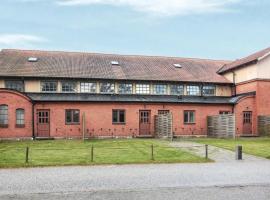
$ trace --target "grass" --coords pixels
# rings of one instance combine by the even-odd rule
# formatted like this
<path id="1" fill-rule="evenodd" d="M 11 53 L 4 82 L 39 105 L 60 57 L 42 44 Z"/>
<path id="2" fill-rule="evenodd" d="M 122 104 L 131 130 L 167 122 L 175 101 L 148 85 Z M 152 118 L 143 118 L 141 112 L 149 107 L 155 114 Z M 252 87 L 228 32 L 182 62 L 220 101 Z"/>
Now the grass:
<path id="1" fill-rule="evenodd" d="M 150 163 L 178 163 L 187 162 L 191 163 L 198 162 L 205 162 L 210 161 L 191 154 L 185 151 L 174 148 L 169 146 L 167 141 L 151 139 L 107 139 L 105 140 L 89 140 L 85 141 L 77 140 L 26 141 L 0 141 L 0 167 L 4 168 L 11 167 L 23 167 L 46 166 L 80 165 L 111 164 Z M 25 164 L 25 155 L 27 145 L 29 148 L 29 163 Z M 92 144 L 94 147 L 94 161 L 91 163 L 91 150 Z M 151 145 L 154 145 L 154 160 L 151 159 Z"/>
<path id="2" fill-rule="evenodd" d="M 236 145 L 242 145 L 243 147 L 243 152 L 249 154 L 270 159 L 270 138 L 268 137 L 262 137 L 258 138 L 247 138 L 227 139 L 222 139 L 206 138 L 194 139 L 195 141 L 200 143 L 207 144 L 227 149 L 231 150 L 235 150 Z"/>

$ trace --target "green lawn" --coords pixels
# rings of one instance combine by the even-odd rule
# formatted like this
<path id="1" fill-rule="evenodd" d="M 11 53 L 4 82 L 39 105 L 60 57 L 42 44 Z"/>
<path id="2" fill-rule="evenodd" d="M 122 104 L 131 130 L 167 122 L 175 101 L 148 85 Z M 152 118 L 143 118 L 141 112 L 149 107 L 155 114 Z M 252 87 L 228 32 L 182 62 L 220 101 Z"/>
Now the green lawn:
<path id="1" fill-rule="evenodd" d="M 270 159 L 270 138 L 265 137 L 262 137 L 258 138 L 245 138 L 229 139 L 222 139 L 206 138 L 194 139 L 194 141 L 205 144 L 207 144 L 231 150 L 235 150 L 235 146 L 238 145 L 242 145 L 243 147 L 243 152 L 247 153 L 248 154 L 254 155 Z"/>
<path id="2" fill-rule="evenodd" d="M 39 166 L 73 165 L 111 164 L 151 163 L 167 163 L 190 162 L 204 162 L 209 161 L 181 150 L 168 146 L 168 142 L 166 141 L 151 139 L 108 139 L 106 140 L 89 140 L 85 141 L 79 140 L 67 140 L 33 141 L 0 141 L 0 167 L 16 167 Z M 29 148 L 29 163 L 25 164 L 25 155 L 27 145 Z M 151 145 L 154 145 L 154 160 L 151 159 Z M 93 144 L 94 150 L 93 162 L 91 162 L 91 148 Z"/>

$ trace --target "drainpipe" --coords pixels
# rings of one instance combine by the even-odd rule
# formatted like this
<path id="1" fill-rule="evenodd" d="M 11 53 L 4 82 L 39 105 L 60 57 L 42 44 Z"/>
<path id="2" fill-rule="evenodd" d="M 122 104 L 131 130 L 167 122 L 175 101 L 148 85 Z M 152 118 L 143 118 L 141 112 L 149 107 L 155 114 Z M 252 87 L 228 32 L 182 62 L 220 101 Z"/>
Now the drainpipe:
<path id="1" fill-rule="evenodd" d="M 36 103 L 32 102 L 32 137 L 35 141 L 35 115 L 34 108 L 35 104 Z"/>

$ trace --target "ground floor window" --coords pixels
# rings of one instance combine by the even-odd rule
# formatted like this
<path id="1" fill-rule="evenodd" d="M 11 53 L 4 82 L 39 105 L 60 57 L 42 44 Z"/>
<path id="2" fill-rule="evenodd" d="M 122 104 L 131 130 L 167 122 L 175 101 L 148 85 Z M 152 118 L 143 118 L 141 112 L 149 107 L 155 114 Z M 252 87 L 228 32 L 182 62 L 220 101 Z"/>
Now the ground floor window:
<path id="1" fill-rule="evenodd" d="M 125 110 L 113 110 L 112 113 L 112 123 L 125 123 Z"/>
<path id="2" fill-rule="evenodd" d="M 195 111 L 184 111 L 184 123 L 186 124 L 195 123 Z"/>
<path id="3" fill-rule="evenodd" d="M 24 109 L 17 109 L 16 112 L 16 126 L 19 127 L 24 127 L 25 121 L 25 113 Z"/>
<path id="4" fill-rule="evenodd" d="M 7 127 L 8 125 L 8 106 L 6 105 L 0 105 L 0 127 Z"/>
<path id="5" fill-rule="evenodd" d="M 65 119 L 66 123 L 67 124 L 79 124 L 80 120 L 80 111 L 76 109 L 67 109 L 66 112 L 66 116 L 65 114 L 66 120 Z"/>

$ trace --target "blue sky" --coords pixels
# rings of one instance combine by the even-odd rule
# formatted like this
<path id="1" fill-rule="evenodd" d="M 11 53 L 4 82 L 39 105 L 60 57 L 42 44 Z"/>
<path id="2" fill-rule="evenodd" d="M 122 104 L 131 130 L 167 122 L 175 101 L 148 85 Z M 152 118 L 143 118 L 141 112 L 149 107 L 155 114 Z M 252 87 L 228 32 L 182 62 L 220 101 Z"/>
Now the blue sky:
<path id="1" fill-rule="evenodd" d="M 0 9 L 0 49 L 9 48 L 78 51 L 98 52 L 109 53 L 155 55 L 225 59 L 236 59 L 270 46 L 270 0 L 145 0 L 1 0 Z"/>

